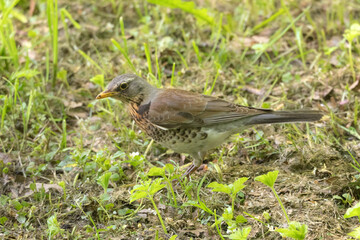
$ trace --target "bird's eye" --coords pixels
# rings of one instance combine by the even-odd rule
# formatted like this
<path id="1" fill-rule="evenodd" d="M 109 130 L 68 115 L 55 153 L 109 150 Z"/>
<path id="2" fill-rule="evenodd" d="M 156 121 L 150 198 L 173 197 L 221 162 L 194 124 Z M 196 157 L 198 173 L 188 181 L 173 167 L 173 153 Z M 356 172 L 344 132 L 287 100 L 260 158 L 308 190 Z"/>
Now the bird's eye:
<path id="1" fill-rule="evenodd" d="M 124 90 L 128 88 L 128 83 L 124 82 L 122 83 L 121 83 L 119 87 L 120 87 L 121 90 Z"/>

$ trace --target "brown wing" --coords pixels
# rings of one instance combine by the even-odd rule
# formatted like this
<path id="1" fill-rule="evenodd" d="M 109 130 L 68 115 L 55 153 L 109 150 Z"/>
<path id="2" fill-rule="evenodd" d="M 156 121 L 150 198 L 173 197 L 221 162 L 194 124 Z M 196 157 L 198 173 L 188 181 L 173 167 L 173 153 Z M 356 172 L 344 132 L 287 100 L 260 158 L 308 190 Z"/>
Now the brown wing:
<path id="1" fill-rule="evenodd" d="M 150 104 L 148 115 L 148 119 L 154 124 L 166 128 L 176 128 L 181 126 L 196 127 L 205 126 L 222 123 L 225 123 L 237 120 L 241 118 L 264 113 L 272 111 L 272 110 L 259 109 L 237 105 L 228 102 L 214 97 L 192 93 L 187 91 L 174 89 L 169 89 L 158 92 L 155 98 L 153 98 Z"/>

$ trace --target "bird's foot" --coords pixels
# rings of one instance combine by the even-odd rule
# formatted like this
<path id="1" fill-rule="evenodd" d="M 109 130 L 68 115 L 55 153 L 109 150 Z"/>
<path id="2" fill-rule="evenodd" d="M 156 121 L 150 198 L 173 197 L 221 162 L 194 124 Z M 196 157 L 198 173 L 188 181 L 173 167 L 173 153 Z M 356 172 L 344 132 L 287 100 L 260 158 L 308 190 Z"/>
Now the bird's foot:
<path id="1" fill-rule="evenodd" d="M 172 182 L 174 184 L 176 184 L 176 186 L 179 186 L 181 181 L 185 179 L 183 178 L 187 178 L 189 179 L 191 174 L 197 170 L 201 165 L 197 166 L 193 163 L 192 162 L 186 170 L 184 174 L 178 179 L 173 179 Z M 205 166 L 204 167 L 205 169 Z"/>
<path id="2" fill-rule="evenodd" d="M 181 178 L 188 177 L 188 179 L 190 175 L 200 167 L 195 165 L 196 164 L 191 164 L 189 167 L 182 176 Z"/>

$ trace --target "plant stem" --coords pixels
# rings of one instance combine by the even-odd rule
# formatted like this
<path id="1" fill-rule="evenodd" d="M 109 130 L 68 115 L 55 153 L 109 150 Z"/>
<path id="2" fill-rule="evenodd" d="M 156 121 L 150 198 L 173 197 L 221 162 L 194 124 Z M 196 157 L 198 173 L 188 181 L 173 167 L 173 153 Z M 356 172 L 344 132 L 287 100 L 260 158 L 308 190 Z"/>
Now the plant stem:
<path id="1" fill-rule="evenodd" d="M 158 209 L 154 201 L 152 196 L 149 196 L 149 198 L 153 205 L 155 210 L 157 213 L 159 219 L 161 223 L 163 229 L 165 233 L 165 234 L 169 234 L 168 233 L 166 229 L 165 225 Z"/>
<path id="2" fill-rule="evenodd" d="M 224 240 L 224 239 L 221 233 L 221 228 L 220 230 L 221 226 L 220 224 L 220 229 L 217 223 L 216 210 L 215 208 L 214 210 L 215 215 L 214 213 L 215 221 L 215 225 L 218 233 L 222 240 Z"/>
<path id="3" fill-rule="evenodd" d="M 148 145 L 145 151 L 144 156 L 145 158 L 146 156 L 150 150 L 152 145 L 154 141 L 153 138 Z"/>
<path id="4" fill-rule="evenodd" d="M 100 240 L 99 232 L 97 228 L 95 223 L 92 218 L 90 214 L 89 216 L 83 209 L 79 203 L 75 201 L 75 202 L 77 206 L 82 212 L 91 222 L 92 223 L 96 233 L 97 239 Z"/>
<path id="5" fill-rule="evenodd" d="M 352 73 L 353 79 L 355 82 L 356 78 L 353 64 L 352 53 L 352 41 L 350 41 L 349 44 L 349 57 L 350 65 Z"/>
<path id="6" fill-rule="evenodd" d="M 52 66 L 53 64 L 52 81 L 52 87 L 54 88 L 56 84 L 56 80 L 58 64 L 58 1 L 56 0 L 48 0 L 47 3 L 47 12 L 48 22 L 52 43 L 53 57 L 53 61 Z"/>
<path id="7" fill-rule="evenodd" d="M 285 209 L 283 205 L 281 200 L 277 194 L 274 188 L 275 187 L 271 187 L 272 190 L 282 209 L 285 215 L 287 222 L 290 223 L 290 221 Z"/>
<path id="8" fill-rule="evenodd" d="M 359 103 L 357 98 L 355 98 L 354 111 L 354 124 L 356 128 L 358 125 L 358 117 L 359 107 Z"/>
<path id="9" fill-rule="evenodd" d="M 177 207 L 177 203 L 176 198 L 172 185 L 171 181 L 166 177 L 165 178 L 168 184 L 173 197 L 174 202 L 175 206 L 176 207 Z"/>
<path id="10" fill-rule="evenodd" d="M 232 213 L 234 216 L 234 208 L 235 198 L 236 197 L 232 198 Z"/>
<path id="11" fill-rule="evenodd" d="M 147 43 L 144 43 L 144 48 L 147 61 L 148 67 L 148 71 L 151 75 L 152 73 L 152 66 L 150 52 L 149 47 Z"/>
<path id="12" fill-rule="evenodd" d="M 172 72 L 170 84 L 172 86 L 174 86 L 174 77 L 175 67 L 175 63 L 174 61 L 172 68 Z"/>
<path id="13" fill-rule="evenodd" d="M 266 226 L 266 223 L 257 218 L 246 212 L 242 212 L 247 215 L 253 219 L 261 223 Z"/>

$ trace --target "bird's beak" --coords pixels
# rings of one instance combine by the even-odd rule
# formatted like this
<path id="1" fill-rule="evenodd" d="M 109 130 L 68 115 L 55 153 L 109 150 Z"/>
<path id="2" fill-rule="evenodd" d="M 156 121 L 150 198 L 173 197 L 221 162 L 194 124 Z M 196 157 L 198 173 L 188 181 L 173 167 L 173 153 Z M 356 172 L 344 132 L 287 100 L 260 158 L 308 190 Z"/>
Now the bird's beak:
<path id="1" fill-rule="evenodd" d="M 117 94 L 117 92 L 106 90 L 97 95 L 96 99 L 101 99 L 113 96 Z"/>

